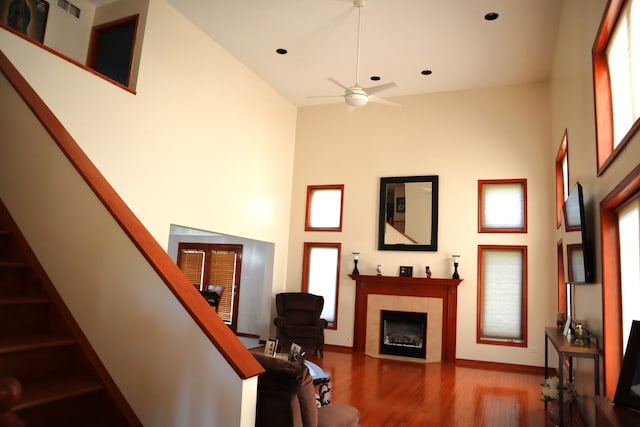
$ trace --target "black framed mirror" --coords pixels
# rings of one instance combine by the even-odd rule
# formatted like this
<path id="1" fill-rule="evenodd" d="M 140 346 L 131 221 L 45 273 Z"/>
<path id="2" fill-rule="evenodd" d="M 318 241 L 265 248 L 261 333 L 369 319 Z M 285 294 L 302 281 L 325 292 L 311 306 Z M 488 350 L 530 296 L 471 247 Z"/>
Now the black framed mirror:
<path id="1" fill-rule="evenodd" d="M 420 251 L 437 251 L 438 211 L 438 176 L 434 175 L 427 176 L 391 177 L 380 178 L 379 215 L 378 250 Z"/>

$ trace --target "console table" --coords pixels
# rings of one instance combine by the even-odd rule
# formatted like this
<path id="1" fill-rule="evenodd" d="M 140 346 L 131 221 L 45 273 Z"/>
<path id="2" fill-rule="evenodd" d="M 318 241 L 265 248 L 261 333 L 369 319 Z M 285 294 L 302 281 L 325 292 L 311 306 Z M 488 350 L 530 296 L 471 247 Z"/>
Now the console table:
<path id="1" fill-rule="evenodd" d="M 582 345 L 577 345 L 571 336 L 564 336 L 562 331 L 555 327 L 545 327 L 545 364 L 544 371 L 545 379 L 548 378 L 548 343 L 550 342 L 555 349 L 558 355 L 559 400 L 559 426 L 564 427 L 563 399 L 564 373 L 564 358 L 568 357 L 568 380 L 573 382 L 573 357 L 592 358 L 594 361 L 594 381 L 595 395 L 599 396 L 599 350 L 597 345 L 594 345 L 589 341 Z M 545 410 L 547 406 L 547 402 L 545 402 Z"/>

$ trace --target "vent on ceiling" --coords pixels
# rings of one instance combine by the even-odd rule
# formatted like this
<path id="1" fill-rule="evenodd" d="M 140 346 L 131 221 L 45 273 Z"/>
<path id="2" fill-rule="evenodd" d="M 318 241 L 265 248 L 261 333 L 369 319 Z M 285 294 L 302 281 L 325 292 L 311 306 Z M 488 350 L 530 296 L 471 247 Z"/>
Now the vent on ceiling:
<path id="1" fill-rule="evenodd" d="M 78 19 L 80 18 L 81 10 L 79 7 L 66 0 L 57 0 L 57 6 L 71 15 Z"/>

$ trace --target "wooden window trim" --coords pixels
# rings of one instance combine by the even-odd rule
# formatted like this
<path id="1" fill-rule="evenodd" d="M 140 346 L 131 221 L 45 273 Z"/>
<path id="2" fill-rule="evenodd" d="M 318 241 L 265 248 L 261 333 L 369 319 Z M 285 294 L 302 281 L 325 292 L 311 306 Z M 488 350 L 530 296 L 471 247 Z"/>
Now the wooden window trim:
<path id="1" fill-rule="evenodd" d="M 528 321 L 528 297 L 527 299 L 528 287 L 527 281 L 528 275 L 528 263 L 527 246 L 519 245 L 478 245 L 478 252 L 477 256 L 478 262 L 477 299 L 477 319 L 476 342 L 479 344 L 485 344 L 527 348 L 528 344 Z M 522 271 L 522 311 L 521 328 L 522 342 L 514 342 L 486 339 L 481 336 L 483 292 L 482 258 L 484 250 L 495 250 L 493 249 L 518 250 L 522 251 L 523 270 Z"/>
<path id="2" fill-rule="evenodd" d="M 623 357 L 622 346 L 623 341 L 622 330 L 622 313 L 618 224 L 616 209 L 624 204 L 640 191 L 640 165 L 637 165 L 600 203 L 601 228 L 602 244 L 602 290 L 604 374 L 604 388 L 605 396 L 612 398 L 615 394 Z"/>
<path id="3" fill-rule="evenodd" d="M 564 266 L 563 247 L 563 243 L 561 239 L 557 243 L 557 283 L 558 305 L 558 312 L 563 312 L 566 316 L 570 313 L 566 313 L 567 305 L 567 286 L 564 280 Z"/>
<path id="4" fill-rule="evenodd" d="M 561 227 L 561 222 L 563 207 L 566 197 L 564 189 L 564 173 L 562 165 L 565 158 L 566 157 L 568 164 L 568 138 L 567 129 L 565 129 L 556 158 L 555 165 L 556 189 L 556 206 L 557 228 Z"/>
<path id="5" fill-rule="evenodd" d="M 306 208 L 305 223 L 305 231 L 317 231 L 340 232 L 342 231 L 343 212 L 344 196 L 344 184 L 333 184 L 329 185 L 313 185 L 307 186 Z M 311 204 L 313 192 L 321 190 L 340 190 L 340 206 L 339 225 L 336 227 L 314 227 L 310 225 L 311 217 Z"/>
<path id="6" fill-rule="evenodd" d="M 624 148 L 632 137 L 640 128 L 640 120 L 636 120 L 618 146 L 614 150 L 613 131 L 613 113 L 609 66 L 607 56 L 607 48 L 621 12 L 627 0 L 610 0 L 605 11 L 592 49 L 596 134 L 596 145 L 597 175 L 600 176 Z"/>
<path id="7" fill-rule="evenodd" d="M 301 292 L 308 292 L 309 262 L 309 256 L 311 248 L 316 247 L 323 247 L 336 248 L 338 252 L 336 274 L 336 281 L 334 315 L 334 321 L 328 323 L 327 329 L 337 330 L 338 326 L 339 288 L 341 249 L 341 243 L 313 242 L 304 242 L 303 255 L 303 262 L 302 281 Z"/>
<path id="8" fill-rule="evenodd" d="M 484 180 L 478 180 L 478 233 L 527 233 L 528 231 L 527 180 L 523 178 L 521 179 L 506 179 Z M 500 229 L 496 228 L 484 228 L 483 223 L 483 196 L 482 198 L 483 190 L 483 186 L 493 184 L 522 184 L 523 194 L 523 228 L 504 228 Z"/>

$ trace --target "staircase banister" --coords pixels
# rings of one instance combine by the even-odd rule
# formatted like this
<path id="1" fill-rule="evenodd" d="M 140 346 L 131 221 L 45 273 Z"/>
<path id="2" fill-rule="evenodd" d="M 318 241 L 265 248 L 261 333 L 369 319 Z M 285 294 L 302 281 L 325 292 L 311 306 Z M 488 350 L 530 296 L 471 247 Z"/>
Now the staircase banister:
<path id="1" fill-rule="evenodd" d="M 78 173 L 154 270 L 239 377 L 244 380 L 259 375 L 265 371 L 262 367 L 222 320 L 217 316 L 211 316 L 211 307 L 188 280 L 155 239 L 107 181 L 54 114 L 0 49 L 0 70 L 31 110 Z"/>
<path id="2" fill-rule="evenodd" d="M 17 417 L 13 410 L 14 405 L 18 402 L 22 394 L 22 388 L 20 383 L 16 378 L 10 377 L 0 377 L 0 427 L 25 427 L 25 423 Z"/>

